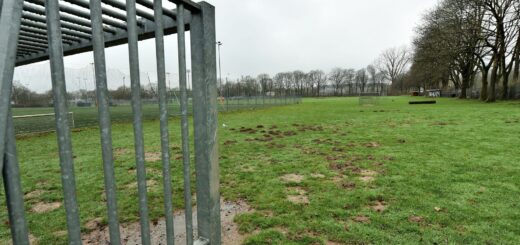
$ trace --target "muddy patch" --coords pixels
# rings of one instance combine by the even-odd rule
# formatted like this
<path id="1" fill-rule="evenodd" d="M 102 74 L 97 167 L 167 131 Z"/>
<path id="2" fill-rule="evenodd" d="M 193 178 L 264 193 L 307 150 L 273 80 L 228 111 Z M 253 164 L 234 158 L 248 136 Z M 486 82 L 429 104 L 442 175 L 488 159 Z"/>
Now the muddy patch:
<path id="1" fill-rule="evenodd" d="M 62 203 L 60 202 L 55 202 L 49 203 L 39 202 L 34 205 L 33 206 L 31 210 L 36 213 L 47 213 L 55 210 L 61 207 Z"/>
<path id="2" fill-rule="evenodd" d="M 239 233 L 237 224 L 233 222 L 234 217 L 239 214 L 250 212 L 251 210 L 247 203 L 243 201 L 233 202 L 221 201 L 221 213 L 220 211 L 222 230 L 222 244 L 237 245 L 242 244 L 246 237 L 247 236 Z M 124 244 L 141 244 L 140 230 L 140 226 L 138 222 L 134 223 L 120 225 L 121 239 Z M 82 240 L 84 244 L 109 245 L 109 234 L 108 227 L 104 227 L 95 230 L 88 234 L 84 234 Z M 150 224 L 151 234 L 151 244 L 166 244 L 166 228 L 165 219 L 162 218 L 157 221 Z M 186 244 L 185 221 L 185 216 L 184 212 L 176 212 L 174 218 L 175 244 Z M 197 237 L 197 228 L 196 207 L 194 207 L 193 219 L 194 237 Z"/>
<path id="3" fill-rule="evenodd" d="M 304 176 L 296 174 L 287 174 L 279 178 L 284 182 L 287 183 L 301 183 L 303 181 L 304 177 Z"/>
<path id="4" fill-rule="evenodd" d="M 287 200 L 295 204 L 301 204 L 306 205 L 310 203 L 308 196 L 306 195 L 307 193 L 305 190 L 299 187 L 294 187 L 296 188 L 288 188 L 288 192 L 291 193 L 287 196 Z"/>

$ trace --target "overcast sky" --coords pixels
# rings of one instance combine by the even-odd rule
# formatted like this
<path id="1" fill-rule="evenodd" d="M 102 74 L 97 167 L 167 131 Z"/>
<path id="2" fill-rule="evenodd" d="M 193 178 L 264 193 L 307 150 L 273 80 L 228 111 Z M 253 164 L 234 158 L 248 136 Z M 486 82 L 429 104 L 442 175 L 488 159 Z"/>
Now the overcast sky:
<path id="1" fill-rule="evenodd" d="M 354 68 L 358 69 L 367 66 L 385 49 L 396 46 L 409 45 L 414 35 L 414 29 L 425 12 L 436 4 L 437 0 L 208 0 L 216 9 L 217 39 L 223 42 L 221 56 L 223 77 L 236 78 L 242 75 L 257 75 L 261 73 L 273 74 L 282 71 L 321 69 L 327 71 L 335 67 Z M 116 69 L 128 74 L 128 49 L 126 45 L 106 49 L 108 68 Z M 148 40 L 140 43 L 140 58 L 141 72 L 149 73 L 155 78 L 155 49 L 153 40 Z M 177 77 L 176 35 L 166 37 L 167 71 Z M 92 61 L 92 52 L 68 57 L 64 60 L 66 67 L 75 68 L 87 67 Z M 34 81 L 24 82 L 40 91 L 50 89 L 50 78 L 42 78 L 43 82 L 36 85 Z M 31 68 L 30 65 L 17 70 L 18 74 Z M 76 89 L 73 85 L 69 85 L 70 90 Z"/>

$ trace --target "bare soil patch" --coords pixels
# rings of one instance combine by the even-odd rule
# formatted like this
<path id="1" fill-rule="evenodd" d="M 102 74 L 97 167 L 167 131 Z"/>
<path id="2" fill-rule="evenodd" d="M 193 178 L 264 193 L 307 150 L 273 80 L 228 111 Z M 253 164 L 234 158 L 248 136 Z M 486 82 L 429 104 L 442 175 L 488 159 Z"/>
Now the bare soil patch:
<path id="1" fill-rule="evenodd" d="M 376 148 L 380 147 L 380 144 L 377 142 L 367 142 L 369 143 L 365 143 L 364 146 L 368 148 Z"/>
<path id="2" fill-rule="evenodd" d="M 364 182 L 370 182 L 376 179 L 375 178 L 375 177 L 378 173 L 374 171 L 370 170 L 368 170 L 364 169 L 360 171 L 361 176 L 360 179 L 360 180 Z"/>
<path id="3" fill-rule="evenodd" d="M 153 187 L 157 186 L 157 181 L 152 179 L 146 181 L 147 188 L 149 189 Z M 135 181 L 130 183 L 126 185 L 125 184 L 125 188 L 130 189 L 136 189 L 137 187 L 137 181 Z"/>
<path id="4" fill-rule="evenodd" d="M 304 176 L 296 174 L 286 174 L 280 178 L 283 182 L 288 183 L 301 183 L 303 181 L 304 177 Z"/>
<path id="5" fill-rule="evenodd" d="M 160 161 L 162 159 L 161 154 L 162 156 L 161 152 L 145 152 L 145 161 L 154 162 Z"/>
<path id="6" fill-rule="evenodd" d="M 359 215 L 361 216 L 357 216 L 352 219 L 354 221 L 358 223 L 362 223 L 369 224 L 371 222 L 370 218 L 364 215 Z"/>
<path id="7" fill-rule="evenodd" d="M 96 229 L 100 227 L 102 223 L 102 218 L 96 218 L 94 219 L 89 221 L 85 224 L 85 228 L 88 228 L 86 229 L 92 230 Z"/>
<path id="8" fill-rule="evenodd" d="M 45 190 L 36 190 L 31 192 L 30 192 L 24 195 L 24 198 L 27 199 L 33 199 L 38 198 L 46 192 Z"/>
<path id="9" fill-rule="evenodd" d="M 408 222 L 417 223 L 422 223 L 424 220 L 424 218 L 419 216 L 414 215 L 410 215 L 412 216 L 409 216 L 408 220 L 410 221 Z"/>
<path id="10" fill-rule="evenodd" d="M 306 195 L 307 193 L 306 191 L 299 187 L 294 187 L 296 188 L 288 188 L 288 191 L 292 193 L 296 193 L 297 194 L 289 195 L 287 196 L 287 200 L 288 200 L 293 203 L 297 204 L 301 204 L 306 205 L 310 203 L 308 196 Z"/>
<path id="11" fill-rule="evenodd" d="M 313 173 L 312 172 L 311 177 L 321 179 L 325 178 L 325 175 L 318 173 Z"/>
<path id="12" fill-rule="evenodd" d="M 353 182 L 343 182 L 342 184 L 341 182 L 341 187 L 348 190 L 352 190 L 356 188 L 356 184 Z"/>
<path id="13" fill-rule="evenodd" d="M 250 212 L 251 210 L 247 203 L 243 201 L 233 202 L 221 201 L 221 208 L 222 240 L 222 244 L 237 245 L 242 244 L 247 235 L 239 233 L 237 224 L 233 222 L 234 217 L 239 214 Z M 140 230 L 140 226 L 138 222 L 133 223 L 123 224 L 120 227 L 122 244 L 141 244 Z M 84 234 L 82 239 L 84 244 L 109 245 L 109 234 L 108 227 L 100 227 L 87 234 Z M 166 228 L 165 219 L 162 218 L 150 224 L 151 232 L 151 244 L 166 244 Z M 185 221 L 185 212 L 176 212 L 174 218 L 175 244 L 186 244 Z M 194 236 L 197 237 L 197 229 L 196 206 L 193 209 L 193 218 Z"/>
<path id="14" fill-rule="evenodd" d="M 50 212 L 57 209 L 61 207 L 62 203 L 60 202 L 55 202 L 49 203 L 39 202 L 34 205 L 33 206 L 31 210 L 36 213 L 45 213 Z"/>
<path id="15" fill-rule="evenodd" d="M 374 211 L 378 212 L 382 212 L 387 209 L 387 206 L 385 201 L 376 201 L 371 207 Z"/>
<path id="16" fill-rule="evenodd" d="M 125 155 L 133 153 L 132 152 L 132 150 L 125 148 L 115 148 L 114 151 L 114 155 L 117 156 L 121 156 Z"/>

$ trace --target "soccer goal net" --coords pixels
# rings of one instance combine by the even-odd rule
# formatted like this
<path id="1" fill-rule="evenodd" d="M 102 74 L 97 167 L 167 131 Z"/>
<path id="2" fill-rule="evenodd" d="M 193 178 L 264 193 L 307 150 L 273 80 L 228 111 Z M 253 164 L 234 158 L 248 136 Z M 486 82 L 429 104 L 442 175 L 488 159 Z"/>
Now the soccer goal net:
<path id="1" fill-rule="evenodd" d="M 359 96 L 359 105 L 363 105 L 361 106 L 368 105 L 377 105 L 379 102 L 380 94 L 378 93 L 360 93 Z"/>
<path id="2" fill-rule="evenodd" d="M 47 114 L 39 114 L 25 115 L 13 116 L 13 120 L 15 131 L 17 135 L 24 134 L 38 133 L 55 131 L 56 124 L 55 121 L 55 113 L 49 113 Z M 70 128 L 75 128 L 74 116 L 74 112 L 68 112 L 68 121 Z"/>

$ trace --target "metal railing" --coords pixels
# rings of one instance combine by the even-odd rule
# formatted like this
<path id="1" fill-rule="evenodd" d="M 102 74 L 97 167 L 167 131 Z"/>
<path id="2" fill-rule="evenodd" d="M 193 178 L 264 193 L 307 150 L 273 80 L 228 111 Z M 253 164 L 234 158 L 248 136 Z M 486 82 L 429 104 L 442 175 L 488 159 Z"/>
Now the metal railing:
<path id="1" fill-rule="evenodd" d="M 15 132 L 10 107 L 10 102 L 14 65 L 23 65 L 49 59 L 51 72 L 56 128 L 69 244 L 81 244 L 81 232 L 74 171 L 73 156 L 63 57 L 92 50 L 94 54 L 97 102 L 107 208 L 110 244 L 121 244 L 114 169 L 110 109 L 108 95 L 105 55 L 105 47 L 128 43 L 131 77 L 132 107 L 141 235 L 141 242 L 146 245 L 151 243 L 148 210 L 142 110 L 139 75 L 138 40 L 155 37 L 159 92 L 159 110 L 164 188 L 164 204 L 168 244 L 174 244 L 173 218 L 171 186 L 167 99 L 166 95 L 164 35 L 177 33 L 181 99 L 181 124 L 184 174 L 187 244 L 221 244 L 219 174 L 217 139 L 217 108 L 215 26 L 215 11 L 213 6 L 204 2 L 197 3 L 187 0 L 169 0 L 177 5 L 176 11 L 164 8 L 161 0 L 129 0 L 125 3 L 113 0 L 66 0 L 67 4 L 62 4 L 57 0 L 0 0 L 0 114 L 0 156 L 4 156 L 0 164 L 6 195 L 13 244 L 29 244 L 27 222 L 25 217 L 22 191 L 17 157 Z M 193 111 L 198 236 L 194 242 L 191 203 L 188 116 L 188 102 L 186 90 L 186 54 L 185 33 L 187 26 L 190 32 L 191 62 L 193 90 Z M 137 8 L 137 3 L 154 13 Z M 61 13 L 73 14 L 75 18 Z"/>

